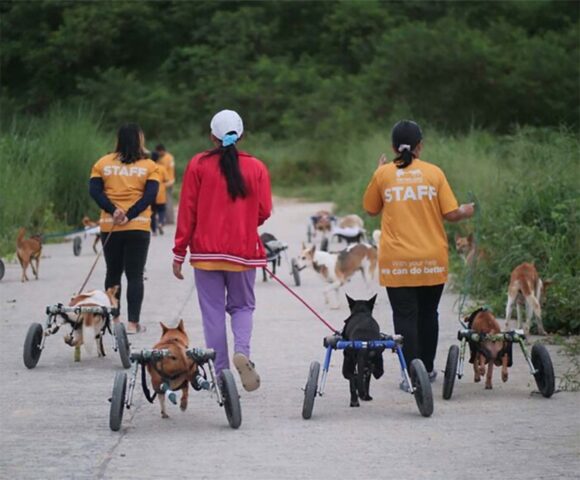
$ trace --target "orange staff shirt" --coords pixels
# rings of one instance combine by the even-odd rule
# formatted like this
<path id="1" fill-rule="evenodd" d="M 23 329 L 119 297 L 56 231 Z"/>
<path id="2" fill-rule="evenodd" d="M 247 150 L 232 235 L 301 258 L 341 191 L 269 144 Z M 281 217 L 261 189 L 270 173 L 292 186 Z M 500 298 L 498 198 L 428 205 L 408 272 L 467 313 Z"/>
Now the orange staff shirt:
<path id="1" fill-rule="evenodd" d="M 143 196 L 147 180 L 154 180 L 159 182 L 160 178 L 157 164 L 149 159 L 142 159 L 130 164 L 125 164 L 120 161 L 116 152 L 105 156 L 98 160 L 92 168 L 90 178 L 103 178 L 104 192 L 115 206 L 126 211 Z M 151 206 L 126 224 L 115 226 L 115 231 L 122 231 L 137 230 L 150 231 Z M 113 226 L 113 216 L 102 210 L 100 221 L 101 232 L 110 232 Z"/>
<path id="2" fill-rule="evenodd" d="M 380 284 L 387 287 L 429 286 L 445 283 L 448 276 L 448 243 L 443 224 L 443 215 L 457 209 L 458 204 L 443 172 L 439 167 L 415 158 L 410 166 L 399 170 L 394 163 L 383 165 L 376 170 L 366 190 L 363 201 L 364 209 L 373 215 L 382 212 L 379 252 Z"/>
<path id="3" fill-rule="evenodd" d="M 155 204 L 166 204 L 167 200 L 166 193 L 167 184 L 169 180 L 169 175 L 166 168 L 163 165 L 157 164 L 159 176 L 159 188 L 158 193 L 156 197 Z"/>
<path id="4" fill-rule="evenodd" d="M 164 166 L 167 171 L 168 175 L 168 180 L 172 185 L 175 181 L 175 163 L 173 155 L 168 152 L 166 152 L 158 161 L 159 164 Z"/>

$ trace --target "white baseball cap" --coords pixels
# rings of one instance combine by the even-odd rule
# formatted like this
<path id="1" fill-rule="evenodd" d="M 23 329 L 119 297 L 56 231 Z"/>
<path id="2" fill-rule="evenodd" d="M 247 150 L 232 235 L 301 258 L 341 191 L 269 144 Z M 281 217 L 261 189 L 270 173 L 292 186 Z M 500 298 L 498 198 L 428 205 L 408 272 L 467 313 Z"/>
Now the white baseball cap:
<path id="1" fill-rule="evenodd" d="M 232 110 L 223 110 L 215 114 L 210 123 L 211 133 L 218 139 L 222 140 L 224 136 L 230 132 L 235 132 L 240 137 L 242 136 L 244 129 L 242 119 L 238 113 Z"/>

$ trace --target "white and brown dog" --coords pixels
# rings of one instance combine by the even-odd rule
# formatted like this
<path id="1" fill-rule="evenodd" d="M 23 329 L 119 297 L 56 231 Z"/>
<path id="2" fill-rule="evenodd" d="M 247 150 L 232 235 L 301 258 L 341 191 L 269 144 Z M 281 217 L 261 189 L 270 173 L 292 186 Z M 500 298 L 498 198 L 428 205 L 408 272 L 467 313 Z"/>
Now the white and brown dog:
<path id="1" fill-rule="evenodd" d="M 334 289 L 336 296 L 336 306 L 332 308 L 339 308 L 339 289 L 347 282 L 348 282 L 357 271 L 361 272 L 366 283 L 365 269 L 373 279 L 377 266 L 377 252 L 375 248 L 367 244 L 359 243 L 350 246 L 344 250 L 338 253 L 333 253 L 317 250 L 315 246 L 307 247 L 303 244 L 303 250 L 299 259 L 299 268 L 311 267 L 316 271 L 325 282 L 329 284 L 324 291 L 325 303 L 329 303 L 328 293 Z"/>
<path id="2" fill-rule="evenodd" d="M 529 335 L 533 316 L 535 316 L 538 324 L 538 332 L 541 336 L 546 334 L 542 321 L 541 303 L 544 301 L 545 289 L 551 282 L 542 280 L 539 275 L 535 266 L 530 263 L 522 263 L 512 271 L 508 288 L 508 298 L 506 308 L 506 329 L 508 329 L 510 319 L 512 314 L 514 303 L 516 304 L 517 328 L 521 328 L 522 319 L 521 316 L 521 306 L 525 304 L 526 314 L 526 320 L 524 328 L 525 335 Z"/>
<path id="3" fill-rule="evenodd" d="M 98 357 L 105 356 L 102 340 L 102 335 L 105 324 L 105 319 L 102 315 L 93 313 L 81 313 L 78 320 L 80 324 L 79 328 L 74 328 L 71 333 L 65 335 L 64 340 L 69 346 L 78 347 L 84 345 L 88 353 L 92 353 L 94 343 L 96 343 Z M 116 296 L 120 286 L 110 287 L 106 292 L 98 290 L 87 292 L 82 292 L 71 299 L 69 306 L 76 306 L 117 308 L 119 303 Z"/>

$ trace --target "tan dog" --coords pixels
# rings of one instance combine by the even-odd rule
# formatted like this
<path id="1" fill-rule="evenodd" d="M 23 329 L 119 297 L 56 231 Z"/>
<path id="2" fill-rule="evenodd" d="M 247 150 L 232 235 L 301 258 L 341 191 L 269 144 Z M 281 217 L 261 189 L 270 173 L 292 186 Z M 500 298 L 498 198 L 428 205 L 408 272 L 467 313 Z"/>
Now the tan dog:
<path id="1" fill-rule="evenodd" d="M 481 382 L 481 376 L 486 375 L 485 389 L 492 389 L 492 377 L 494 364 L 497 366 L 502 365 L 502 382 L 508 381 L 508 368 L 510 361 L 509 344 L 504 341 L 485 341 L 474 345 L 470 344 L 471 354 L 470 362 L 473 362 L 474 372 L 474 382 Z M 483 334 L 497 334 L 501 332 L 500 324 L 495 317 L 489 310 L 479 309 L 465 320 L 470 329 Z M 486 372 L 486 363 L 487 365 L 487 375 Z"/>
<path id="2" fill-rule="evenodd" d="M 355 214 L 351 214 L 343 217 L 339 220 L 338 224 L 339 228 L 345 229 L 350 228 L 356 228 L 364 230 L 364 222 L 361 217 Z"/>
<path id="3" fill-rule="evenodd" d="M 16 243 L 17 249 L 16 251 L 18 259 L 22 268 L 22 272 L 21 281 L 24 282 L 29 280 L 26 274 L 29 264 L 35 277 L 38 281 L 39 275 L 39 262 L 42 251 L 41 236 L 33 236 L 28 239 L 25 239 L 25 228 L 20 228 L 18 232 Z"/>
<path id="4" fill-rule="evenodd" d="M 329 303 L 328 293 L 334 289 L 338 306 L 332 308 L 339 308 L 339 290 L 357 271 L 361 271 L 366 283 L 365 267 L 372 279 L 377 267 L 377 252 L 375 248 L 367 244 L 361 243 L 352 245 L 337 254 L 323 251 L 317 250 L 315 246 L 307 247 L 303 244 L 303 250 L 298 263 L 298 268 L 308 266 L 314 269 L 326 283 L 330 284 L 324 291 L 325 303 Z"/>
<path id="5" fill-rule="evenodd" d="M 84 225 L 85 229 L 92 229 L 98 227 L 99 227 L 99 223 L 100 222 L 91 220 L 88 216 L 84 216 L 82 220 L 82 224 Z M 99 242 L 100 238 L 100 234 L 95 234 L 95 238 L 92 246 L 94 253 L 98 254 L 98 251 L 96 247 Z"/>
<path id="6" fill-rule="evenodd" d="M 533 316 L 535 316 L 538 324 L 538 332 L 541 336 L 546 334 L 542 321 L 541 303 L 543 302 L 545 294 L 545 290 L 550 283 L 549 281 L 543 282 L 539 275 L 535 266 L 530 263 L 522 263 L 512 271 L 508 288 L 508 298 L 506 308 L 506 329 L 508 329 L 514 303 L 516 304 L 517 324 L 517 329 L 521 328 L 521 306 L 525 304 L 526 314 L 526 320 L 524 328 L 524 334 L 529 335 Z"/>
<path id="7" fill-rule="evenodd" d="M 456 234 L 455 237 L 455 246 L 458 253 L 463 259 L 466 265 L 470 265 L 478 262 L 486 258 L 487 255 L 485 251 L 478 246 L 472 233 L 470 233 L 467 237 Z"/>
<path id="8" fill-rule="evenodd" d="M 64 340 L 69 346 L 78 347 L 84 345 L 86 350 L 92 354 L 93 339 L 96 343 L 98 357 L 104 357 L 105 355 L 102 340 L 102 335 L 105 324 L 105 319 L 101 314 L 87 313 L 81 313 L 78 320 L 81 324 L 81 328 L 75 328 L 72 333 L 65 335 Z M 103 306 L 111 308 L 117 308 L 119 303 L 117 297 L 119 286 L 109 288 L 106 292 L 100 291 L 84 292 L 72 298 L 68 306 L 87 306 L 85 307 Z"/>
<path id="9" fill-rule="evenodd" d="M 197 369 L 197 365 L 192 359 L 187 356 L 186 351 L 188 347 L 189 340 L 184 328 L 183 320 L 180 320 L 176 328 L 169 328 L 161 322 L 162 334 L 160 341 L 154 345 L 154 349 L 169 349 L 170 355 L 157 362 L 147 364 L 147 369 L 151 377 L 153 387 L 158 396 L 161 409 L 161 414 L 162 418 L 169 418 L 166 412 L 165 405 L 165 391 L 162 387 L 163 383 L 166 383 L 170 390 L 181 390 L 180 408 L 183 412 L 187 409 L 189 388 L 189 384 L 194 380 Z"/>

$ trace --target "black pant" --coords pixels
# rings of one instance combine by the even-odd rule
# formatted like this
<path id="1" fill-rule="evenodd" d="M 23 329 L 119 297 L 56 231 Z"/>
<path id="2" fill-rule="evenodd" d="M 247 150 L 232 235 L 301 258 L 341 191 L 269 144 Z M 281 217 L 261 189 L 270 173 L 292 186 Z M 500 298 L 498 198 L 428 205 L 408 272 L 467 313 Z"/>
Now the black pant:
<path id="1" fill-rule="evenodd" d="M 152 207 L 151 226 L 152 232 L 156 233 L 158 225 L 163 227 L 165 223 L 166 209 L 166 204 L 153 204 Z"/>
<path id="2" fill-rule="evenodd" d="M 105 289 L 121 284 L 121 277 L 124 271 L 127 279 L 127 289 L 128 321 L 133 322 L 139 322 L 141 307 L 144 295 L 144 287 L 143 276 L 150 240 L 150 233 L 145 231 L 134 230 L 128 231 L 113 232 L 104 247 L 104 253 L 107 269 L 105 283 Z M 104 244 L 108 233 L 101 233 L 101 240 Z M 120 309 L 121 288 L 117 295 Z"/>
<path id="3" fill-rule="evenodd" d="M 387 291 L 392 308 L 395 333 L 404 336 L 403 353 L 408 366 L 413 359 L 418 358 L 422 360 L 428 372 L 433 371 L 438 339 L 438 306 L 442 293 L 444 285 L 416 287 L 387 287 Z"/>

